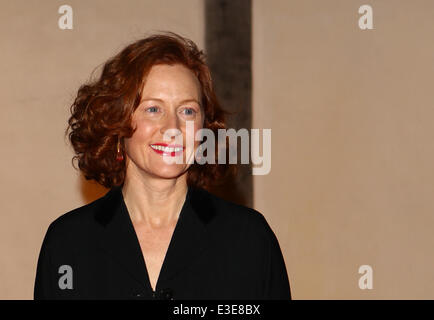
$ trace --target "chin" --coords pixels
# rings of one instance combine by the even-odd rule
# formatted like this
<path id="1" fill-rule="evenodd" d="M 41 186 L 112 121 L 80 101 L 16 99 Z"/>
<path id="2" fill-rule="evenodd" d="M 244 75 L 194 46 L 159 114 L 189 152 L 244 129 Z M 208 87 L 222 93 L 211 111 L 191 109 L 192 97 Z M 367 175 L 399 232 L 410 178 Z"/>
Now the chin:
<path id="1" fill-rule="evenodd" d="M 152 174 L 155 176 L 160 177 L 164 179 L 173 179 L 177 178 L 181 176 L 187 172 L 186 168 L 182 167 L 182 168 L 174 166 L 170 166 L 172 167 L 161 168 L 161 167 L 156 170 L 152 170 Z"/>

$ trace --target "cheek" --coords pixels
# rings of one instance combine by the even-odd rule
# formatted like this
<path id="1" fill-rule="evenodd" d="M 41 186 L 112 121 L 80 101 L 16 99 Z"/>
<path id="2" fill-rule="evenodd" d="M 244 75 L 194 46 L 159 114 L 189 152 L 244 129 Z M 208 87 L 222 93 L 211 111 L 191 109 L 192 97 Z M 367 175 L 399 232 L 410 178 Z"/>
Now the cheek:
<path id="1" fill-rule="evenodd" d="M 198 131 L 202 128 L 200 126 L 197 130 L 195 129 L 194 137 L 197 137 L 199 140 L 200 135 L 198 135 Z M 195 139 L 194 145 L 197 146 L 202 143 L 200 140 L 195 141 L 197 140 Z"/>
<path id="2" fill-rule="evenodd" d="M 198 124 L 194 124 L 193 131 L 193 140 L 197 135 L 199 130 L 203 128 L 201 124 L 202 123 L 196 123 Z M 187 135 L 187 131 L 186 127 L 184 128 L 182 128 L 181 132 L 182 132 L 184 140 L 184 146 L 186 146 L 187 141 L 188 137 Z M 196 138 L 194 141 L 194 145 L 196 146 L 201 143 L 200 141 L 196 141 Z"/>
<path id="3" fill-rule="evenodd" d="M 203 124 L 202 122 L 197 122 L 199 123 L 195 124 L 194 131 L 195 138 L 196 136 L 201 129 L 203 129 Z M 202 142 L 198 141 L 197 140 L 197 144 L 199 144 Z"/>
<path id="4" fill-rule="evenodd" d="M 131 150 L 137 148 L 141 148 L 145 145 L 154 142 L 151 138 L 155 135 L 155 131 L 159 129 L 154 125 L 141 121 L 143 122 L 137 122 L 136 125 L 136 130 L 132 136 L 132 137 L 128 139 L 128 143 L 126 140 L 126 147 Z"/>
<path id="5" fill-rule="evenodd" d="M 158 129 L 157 125 L 150 123 L 145 122 L 147 121 L 143 121 L 141 122 L 137 122 L 137 128 L 134 134 L 133 135 L 133 139 L 134 137 L 136 141 L 143 141 L 150 140 L 154 134 Z"/>

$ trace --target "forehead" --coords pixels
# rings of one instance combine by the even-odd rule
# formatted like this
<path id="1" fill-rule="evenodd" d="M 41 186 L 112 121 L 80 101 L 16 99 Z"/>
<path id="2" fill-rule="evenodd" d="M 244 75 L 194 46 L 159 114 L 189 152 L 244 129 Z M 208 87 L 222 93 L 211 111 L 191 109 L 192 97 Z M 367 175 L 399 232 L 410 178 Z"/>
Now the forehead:
<path id="1" fill-rule="evenodd" d="M 152 95 L 159 94 L 162 96 L 168 95 L 169 96 L 179 96 L 193 98 L 200 98 L 201 94 L 201 85 L 195 74 L 188 68 L 180 64 L 170 65 L 163 64 L 153 65 L 146 77 L 143 87 L 142 94 L 144 96 L 152 94 Z"/>

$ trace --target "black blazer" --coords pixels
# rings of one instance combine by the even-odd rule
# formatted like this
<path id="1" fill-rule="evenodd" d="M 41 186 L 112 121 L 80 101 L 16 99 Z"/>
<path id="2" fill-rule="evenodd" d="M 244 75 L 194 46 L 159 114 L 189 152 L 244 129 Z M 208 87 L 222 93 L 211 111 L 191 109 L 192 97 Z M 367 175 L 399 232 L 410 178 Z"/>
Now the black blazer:
<path id="1" fill-rule="evenodd" d="M 291 299 L 290 287 L 284 261 L 278 241 L 262 214 L 255 210 L 226 201 L 202 189 L 189 188 L 166 254 L 154 292 L 151 287 L 145 263 L 138 239 L 122 196 L 121 187 L 114 187 L 104 196 L 93 202 L 64 214 L 51 223 L 44 238 L 38 261 L 34 291 L 34 299 L 241 299 Z"/>

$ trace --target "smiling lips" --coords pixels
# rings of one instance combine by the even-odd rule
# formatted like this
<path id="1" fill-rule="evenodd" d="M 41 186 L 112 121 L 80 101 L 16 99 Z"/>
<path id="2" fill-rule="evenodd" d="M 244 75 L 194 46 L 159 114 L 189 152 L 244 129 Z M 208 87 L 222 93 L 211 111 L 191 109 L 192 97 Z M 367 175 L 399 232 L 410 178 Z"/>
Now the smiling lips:
<path id="1" fill-rule="evenodd" d="M 158 143 L 156 144 L 151 144 L 150 147 L 157 153 L 161 155 L 171 156 L 173 157 L 182 154 L 182 153 L 185 148 L 181 145 L 170 145 L 163 143 Z"/>

